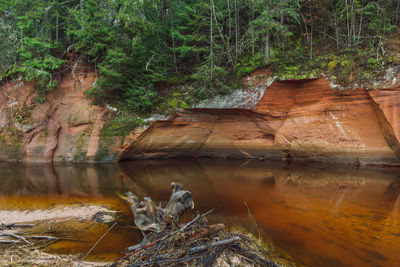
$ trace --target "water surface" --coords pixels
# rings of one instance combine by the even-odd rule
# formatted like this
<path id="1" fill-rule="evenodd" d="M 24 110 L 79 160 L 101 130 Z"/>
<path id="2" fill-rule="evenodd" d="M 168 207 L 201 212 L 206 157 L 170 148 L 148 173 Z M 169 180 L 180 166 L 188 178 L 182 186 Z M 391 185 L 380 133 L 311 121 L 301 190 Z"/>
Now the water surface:
<path id="1" fill-rule="evenodd" d="M 0 163 L 0 209 L 34 209 L 50 207 L 56 204 L 87 203 L 104 203 L 110 208 L 121 211 L 121 224 L 110 232 L 93 252 L 90 259 L 108 260 L 121 256 L 124 248 L 141 240 L 140 233 L 130 227 L 131 219 L 128 208 L 116 197 L 115 192 L 123 192 L 130 190 L 140 196 L 151 196 L 154 201 L 166 201 L 169 197 L 169 186 L 171 181 L 181 182 L 193 192 L 196 208 L 203 212 L 215 208 L 210 221 L 222 222 L 231 227 L 242 227 L 255 233 L 259 233 L 278 250 L 285 251 L 299 263 L 311 266 L 400 266 L 400 171 L 396 170 L 334 166 L 309 166 L 289 165 L 260 161 L 244 161 L 204 159 L 202 160 L 175 160 L 124 162 L 119 164 L 89 165 L 26 165 L 14 163 Z M 68 253 L 85 253 L 103 232 L 107 229 L 109 225 L 93 224 L 86 231 L 74 233 L 71 238 L 77 240 L 58 242 L 47 249 L 51 252 Z M 249 217 L 254 218 L 254 223 Z"/>

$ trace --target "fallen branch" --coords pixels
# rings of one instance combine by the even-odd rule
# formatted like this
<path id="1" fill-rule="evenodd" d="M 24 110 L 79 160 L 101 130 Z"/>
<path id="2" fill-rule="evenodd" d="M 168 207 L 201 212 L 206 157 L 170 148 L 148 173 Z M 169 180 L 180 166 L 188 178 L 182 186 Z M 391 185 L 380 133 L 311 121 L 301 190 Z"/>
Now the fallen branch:
<path id="1" fill-rule="evenodd" d="M 4 233 L 0 234 L 0 235 L 5 236 L 10 236 L 21 240 L 27 244 L 31 244 L 32 243 L 28 241 L 28 240 L 21 236 L 17 235 L 13 233 Z"/>
<path id="2" fill-rule="evenodd" d="M 130 256 L 152 246 L 163 240 L 161 238 L 153 242 L 146 244 L 141 245 L 141 244 L 134 245 L 127 248 L 126 249 L 127 253 L 131 253 L 130 254 L 126 256 Z"/>
<path id="3" fill-rule="evenodd" d="M 77 266 L 81 266 L 80 265 L 83 261 L 91 252 L 100 242 L 108 233 L 118 222 L 115 222 L 99 239 L 97 241 L 90 249 L 86 254 L 80 261 Z"/>
<path id="4" fill-rule="evenodd" d="M 32 236 L 27 236 L 27 238 L 35 239 L 39 239 L 54 240 L 58 240 L 58 238 L 50 236 L 45 236 L 36 235 Z"/>
<path id="5" fill-rule="evenodd" d="M 222 252 L 225 248 L 223 247 L 219 247 L 210 255 L 209 255 L 203 259 L 204 260 L 197 265 L 208 266 L 212 266 L 212 264 Z"/>
<path id="6" fill-rule="evenodd" d="M 126 249 L 126 256 L 115 261 L 112 266 L 117 267 L 160 266 L 213 266 L 217 261 L 219 265 L 227 261 L 231 267 L 233 258 L 236 265 L 264 266 L 268 265 L 277 266 L 262 257 L 268 253 L 252 239 L 226 230 L 224 223 L 209 225 L 207 219 L 203 218 L 214 210 L 211 210 L 203 214 L 198 213 L 192 220 L 184 224 L 179 225 L 178 220 L 185 210 L 194 206 L 191 193 L 182 189 L 183 185 L 172 181 L 171 185 L 172 193 L 169 201 L 165 208 L 155 206 L 149 197 L 145 197 L 142 202 L 133 193 L 129 192 L 119 196 L 128 203 L 134 216 L 135 225 L 140 229 L 144 237 L 141 242 Z"/>
<path id="7" fill-rule="evenodd" d="M 260 256 L 256 254 L 237 245 L 232 244 L 231 246 L 230 244 L 230 248 L 236 251 L 243 257 L 247 258 L 251 258 L 257 261 L 262 263 L 265 266 L 275 267 L 279 267 L 280 266 L 271 261 L 266 260 Z M 247 260 L 251 261 L 250 259 Z"/>
<path id="8" fill-rule="evenodd" d="M 14 227 L 32 227 L 36 225 L 34 224 L 21 224 L 15 223 L 11 223 L 9 224 L 3 224 L 2 226 L 6 228 L 10 229 Z"/>
<path id="9" fill-rule="evenodd" d="M 216 225 L 211 225 L 207 227 L 202 228 L 196 233 L 188 237 L 187 240 L 189 243 L 196 240 L 200 238 L 202 238 L 210 234 L 213 234 L 224 229 L 226 225 L 222 224 L 214 224 Z"/>
<path id="10" fill-rule="evenodd" d="M 21 241 L 17 240 L 0 240 L 0 244 L 14 244 L 21 243 Z"/>
<path id="11" fill-rule="evenodd" d="M 150 262 L 141 262 L 129 265 L 126 267 L 135 267 L 149 265 L 157 264 L 170 263 L 184 262 L 199 258 L 203 255 L 198 255 L 200 256 L 189 257 L 174 259 L 168 259 L 156 261 Z"/>
<path id="12" fill-rule="evenodd" d="M 138 244 L 128 247 L 125 251 L 129 254 L 126 256 L 132 256 L 132 255 L 141 251 L 144 249 L 151 247 L 161 241 L 165 240 L 170 237 L 175 235 L 180 232 L 184 232 L 188 227 L 192 225 L 200 219 L 207 215 L 211 213 L 214 209 L 211 210 L 201 215 L 199 213 L 194 219 L 187 223 L 179 229 L 172 232 L 159 239 L 158 239 L 153 242 L 141 245 L 142 244 Z"/>
<path id="13" fill-rule="evenodd" d="M 208 212 L 202 216 L 199 214 L 197 214 L 197 215 L 194 219 L 187 223 L 182 227 L 178 230 L 172 233 L 175 233 L 179 231 L 181 232 L 185 231 L 185 230 L 196 222 L 201 218 L 211 212 L 210 210 L 209 212 Z"/>
<path id="14" fill-rule="evenodd" d="M 237 236 L 235 237 L 229 239 L 223 240 L 222 240 L 214 242 L 209 245 L 204 245 L 195 247 L 190 249 L 190 254 L 194 254 L 208 249 L 211 248 L 217 247 L 219 246 L 228 245 L 241 239 Z"/>

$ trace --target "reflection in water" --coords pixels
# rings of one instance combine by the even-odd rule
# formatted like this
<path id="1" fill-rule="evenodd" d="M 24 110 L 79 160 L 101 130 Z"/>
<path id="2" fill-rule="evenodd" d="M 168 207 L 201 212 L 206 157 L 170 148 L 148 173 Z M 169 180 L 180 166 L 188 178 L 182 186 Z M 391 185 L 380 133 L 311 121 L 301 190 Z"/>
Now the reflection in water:
<path id="1" fill-rule="evenodd" d="M 383 199 L 383 205 L 384 207 L 388 207 L 390 209 L 395 209 L 396 205 L 396 203 L 398 203 L 400 192 L 400 174 L 387 188 L 384 194 Z"/>
<path id="2" fill-rule="evenodd" d="M 194 192 L 194 200 L 205 209 L 216 208 L 216 212 L 227 217 L 235 216 L 245 218 L 248 213 L 243 203 L 246 202 L 255 218 L 264 231 L 264 237 L 272 239 L 274 245 L 284 250 L 305 264 L 316 266 L 335 266 L 340 265 L 365 266 L 371 265 L 400 266 L 399 207 L 399 172 L 387 170 L 368 168 L 331 167 L 322 169 L 309 167 L 277 164 L 259 161 L 237 162 L 233 161 L 203 160 L 198 162 L 166 161 L 126 162 L 119 167 L 151 195 L 161 199 L 168 196 L 168 185 L 171 180 L 181 181 Z"/>
<path id="3" fill-rule="evenodd" d="M 11 210 L 20 209 L 26 210 L 53 209 L 55 204 L 59 204 L 61 209 L 65 205 L 80 203 L 91 204 L 104 204 L 114 210 L 120 210 L 125 214 L 119 218 L 122 222 L 110 232 L 94 250 L 87 259 L 109 261 L 121 256 L 126 247 L 141 240 L 141 234 L 137 231 L 126 228 L 127 222 L 131 223 L 131 216 L 128 208 L 115 197 L 115 191 L 125 192 L 135 187 L 131 179 L 119 171 L 114 164 L 94 165 L 54 165 L 48 164 L 26 165 L 14 163 L 2 163 L 0 165 L 0 210 L 5 209 Z M 108 228 L 107 224 L 86 223 L 72 219 L 66 222 L 52 222 L 50 226 L 46 224 L 43 226 L 39 224 L 38 228 L 44 227 L 40 233 L 47 232 L 54 232 L 56 237 L 59 232 L 62 237 L 68 236 L 67 240 L 60 241 L 47 248 L 47 252 L 66 253 L 86 253 L 98 239 Z M 37 217 L 37 213 L 32 216 L 27 217 Z"/>
<path id="4" fill-rule="evenodd" d="M 74 165 L 61 165 L 43 164 L 25 165 L 18 163 L 6 163 L 2 162 L 0 165 L 0 178 L 1 184 L 0 191 L 0 195 L 17 196 L 35 195 L 81 197 L 88 197 L 95 198 L 113 195 L 115 191 L 119 191 L 128 190 L 132 182 L 128 177 L 120 172 L 114 164 L 92 165 L 84 165 L 80 164 Z"/>
<path id="5" fill-rule="evenodd" d="M 25 167 L 19 164 L 0 163 L 0 208 L 8 208 L 13 202 L 9 200 L 18 197 L 30 198 L 32 203 L 42 195 L 50 199 L 48 203 L 71 199 L 87 202 L 96 199 L 109 203 L 129 214 L 125 206 L 115 198 L 115 191 L 123 192 L 130 189 L 141 197 L 150 196 L 156 201 L 167 200 L 169 196 L 169 186 L 171 181 L 181 181 L 187 189 L 192 190 L 197 209 L 204 211 L 215 208 L 213 220 L 223 220 L 229 225 L 239 225 L 250 228 L 246 203 L 266 238 L 272 241 L 274 246 L 287 252 L 301 262 L 313 266 L 400 266 L 400 176 L 398 170 L 341 167 L 321 168 L 289 165 L 260 161 L 235 161 L 203 159 L 204 160 L 173 160 L 126 162 L 116 165 L 33 165 Z M 135 242 L 133 235 L 129 240 L 125 234 L 120 236 L 118 249 L 111 244 L 103 244 L 103 249 L 110 253 L 110 246 L 116 250 Z M 59 251 L 77 251 L 76 249 L 62 250 L 59 243 Z M 25 204 L 18 202 L 20 209 Z M 100 246 L 98 254 L 103 250 Z M 114 252 L 118 256 L 119 250 Z"/>

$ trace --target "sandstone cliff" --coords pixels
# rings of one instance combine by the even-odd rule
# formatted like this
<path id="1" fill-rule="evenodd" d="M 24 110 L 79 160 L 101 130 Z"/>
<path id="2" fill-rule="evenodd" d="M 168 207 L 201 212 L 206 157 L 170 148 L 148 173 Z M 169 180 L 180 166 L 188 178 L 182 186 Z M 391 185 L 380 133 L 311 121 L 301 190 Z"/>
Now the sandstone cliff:
<path id="1" fill-rule="evenodd" d="M 91 88 L 96 78 L 96 73 L 88 68 L 81 67 L 80 73 L 68 73 L 60 77 L 57 87 L 47 94 L 45 103 L 40 104 L 35 100 L 37 93 L 32 82 L 19 82 L 15 81 L 3 83 L 0 88 L 0 160 L 13 161 L 42 162 L 69 162 L 112 161 L 118 152 L 117 140 L 111 140 L 105 145 L 100 133 L 104 123 L 108 120 L 110 113 L 107 109 L 92 104 L 84 93 Z"/>
<path id="2" fill-rule="evenodd" d="M 331 89 L 329 82 L 323 78 L 310 80 L 284 81 L 276 81 L 266 89 L 263 96 L 254 109 L 192 109 L 178 112 L 172 120 L 155 122 L 125 151 L 119 156 L 119 160 L 164 157 L 189 157 L 249 158 L 303 161 L 318 161 L 332 163 L 346 163 L 358 165 L 399 165 L 399 123 L 398 119 L 400 88 L 395 86 L 390 89 L 369 91 L 362 89 L 340 91 Z"/>
<path id="3" fill-rule="evenodd" d="M 7 82 L 0 85 L 0 160 L 36 162 L 98 162 L 169 157 L 207 157 L 230 158 L 271 159 L 290 161 L 316 161 L 330 163 L 345 163 L 359 165 L 399 166 L 400 152 L 400 76 L 399 71 L 386 82 L 372 89 L 334 90 L 325 78 L 290 81 L 276 81 L 271 84 L 270 73 L 263 73 L 262 78 L 254 77 L 249 78 L 256 94 L 240 108 L 194 108 L 178 112 L 170 120 L 156 121 L 143 133 L 132 134 L 130 139 L 120 136 L 105 136 L 103 132 L 104 125 L 112 118 L 112 111 L 92 104 L 84 92 L 91 88 L 96 79 L 96 73 L 89 68 L 79 73 L 67 73 L 60 77 L 59 85 L 46 96 L 46 102 L 42 104 L 35 102 L 36 93 L 33 83 Z M 237 93 L 244 102 L 247 94 Z M 229 99 L 224 99 L 225 103 L 229 105 Z M 252 89 L 246 92 L 251 95 Z"/>

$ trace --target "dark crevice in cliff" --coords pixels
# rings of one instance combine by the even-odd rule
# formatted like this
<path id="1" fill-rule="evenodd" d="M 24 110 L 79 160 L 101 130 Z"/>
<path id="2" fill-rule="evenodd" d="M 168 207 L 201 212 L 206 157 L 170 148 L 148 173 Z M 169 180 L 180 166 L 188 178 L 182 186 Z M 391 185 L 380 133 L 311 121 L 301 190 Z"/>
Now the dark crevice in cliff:
<path id="1" fill-rule="evenodd" d="M 56 138 L 55 136 L 56 143 L 54 147 L 51 152 L 51 162 L 54 162 L 55 161 L 54 158 L 56 152 L 58 147 L 59 147 L 59 144 L 60 134 L 62 126 L 60 125 L 59 125 L 56 131 Z"/>
<path id="2" fill-rule="evenodd" d="M 379 105 L 367 91 L 367 96 L 370 101 L 373 108 L 377 117 L 382 133 L 389 146 L 392 150 L 396 157 L 400 159 L 400 143 L 396 136 L 394 131 L 390 123 L 382 110 Z"/>
<path id="3" fill-rule="evenodd" d="M 62 195 L 63 194 L 60 182 L 60 178 L 58 173 L 54 165 L 54 161 L 52 160 L 49 167 L 52 174 L 54 178 L 55 182 L 55 188 L 58 195 Z"/>
<path id="4" fill-rule="evenodd" d="M 195 154 L 198 155 L 199 155 L 201 151 L 206 144 L 206 143 L 209 139 L 213 132 L 215 128 L 215 124 L 209 131 L 209 133 L 203 138 L 202 142 L 199 142 L 199 146 L 196 150 L 195 148 Z"/>

